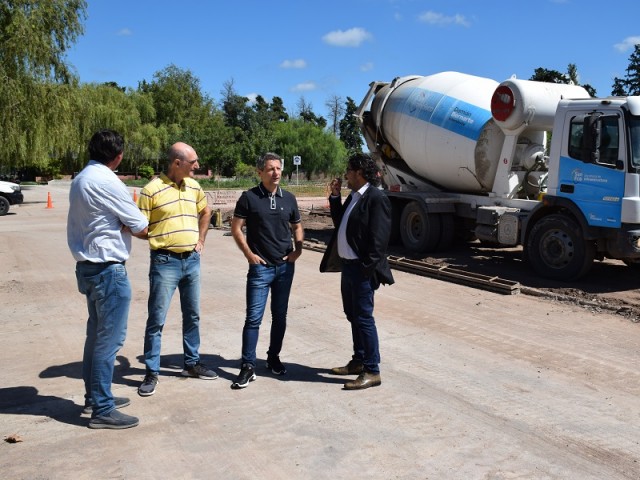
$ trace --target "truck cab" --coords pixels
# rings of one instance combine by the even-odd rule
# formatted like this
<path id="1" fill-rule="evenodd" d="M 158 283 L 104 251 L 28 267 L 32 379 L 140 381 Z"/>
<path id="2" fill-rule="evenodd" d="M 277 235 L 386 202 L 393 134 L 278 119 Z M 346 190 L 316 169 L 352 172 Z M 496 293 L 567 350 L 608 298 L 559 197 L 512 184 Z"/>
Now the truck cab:
<path id="1" fill-rule="evenodd" d="M 569 262 L 574 264 L 577 277 L 586 272 L 594 258 L 618 258 L 633 266 L 640 259 L 640 97 L 614 97 L 604 99 L 562 100 L 558 106 L 549 160 L 549 173 L 546 194 L 542 203 L 532 214 L 528 222 L 532 227 L 525 232 L 529 239 L 523 243 L 531 250 L 527 256 L 534 269 L 544 276 L 553 276 L 554 269 L 563 270 Z M 563 221 L 564 225 L 549 221 L 539 222 L 544 215 Z"/>

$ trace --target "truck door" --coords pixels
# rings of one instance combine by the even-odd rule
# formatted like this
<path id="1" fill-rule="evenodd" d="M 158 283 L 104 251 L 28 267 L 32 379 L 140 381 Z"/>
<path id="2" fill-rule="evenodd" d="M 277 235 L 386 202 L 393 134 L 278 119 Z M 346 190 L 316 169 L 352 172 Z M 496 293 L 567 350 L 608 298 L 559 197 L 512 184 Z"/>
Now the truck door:
<path id="1" fill-rule="evenodd" d="M 558 171 L 558 190 L 557 195 L 571 200 L 581 209 L 589 225 L 613 228 L 621 226 L 621 209 L 624 192 L 625 173 L 624 166 L 625 149 L 621 147 L 623 138 L 622 120 L 619 115 L 590 114 L 569 116 L 568 138 L 564 139 L 566 148 L 563 148 Z"/>

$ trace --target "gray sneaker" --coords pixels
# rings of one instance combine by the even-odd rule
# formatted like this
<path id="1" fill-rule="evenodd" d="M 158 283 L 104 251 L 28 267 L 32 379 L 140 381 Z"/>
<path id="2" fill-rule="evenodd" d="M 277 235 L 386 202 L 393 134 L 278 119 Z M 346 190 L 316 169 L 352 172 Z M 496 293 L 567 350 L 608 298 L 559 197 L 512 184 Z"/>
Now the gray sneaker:
<path id="1" fill-rule="evenodd" d="M 185 367 L 181 374 L 186 377 L 190 377 L 197 378 L 205 380 L 213 380 L 218 378 L 218 375 L 212 370 L 208 368 L 202 363 L 198 363 L 192 366 Z"/>
<path id="2" fill-rule="evenodd" d="M 139 419 L 136 417 L 124 414 L 114 409 L 107 415 L 92 417 L 89 423 L 88 427 L 94 429 L 124 429 L 134 427 L 139 424 Z"/>
<path id="3" fill-rule="evenodd" d="M 119 409 L 130 405 L 130 399 L 125 397 L 114 397 L 113 400 L 114 400 L 115 408 Z M 91 414 L 93 411 L 93 405 L 91 401 L 87 399 L 82 414 Z"/>
<path id="4" fill-rule="evenodd" d="M 156 385 L 158 384 L 158 375 L 151 373 L 147 373 L 142 384 L 138 387 L 138 394 L 143 397 L 150 396 L 154 394 L 156 389 Z"/>

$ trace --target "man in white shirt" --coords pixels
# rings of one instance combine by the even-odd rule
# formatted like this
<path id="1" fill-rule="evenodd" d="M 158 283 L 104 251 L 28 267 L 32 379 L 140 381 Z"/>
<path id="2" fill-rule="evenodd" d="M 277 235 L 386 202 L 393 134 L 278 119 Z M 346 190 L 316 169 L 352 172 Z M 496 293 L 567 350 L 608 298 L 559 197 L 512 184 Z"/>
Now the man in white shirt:
<path id="1" fill-rule="evenodd" d="M 124 143 L 122 136 L 113 130 L 99 130 L 91 139 L 89 145 L 90 161 L 72 182 L 69 197 L 70 202 L 67 225 L 67 237 L 68 245 L 76 262 L 76 275 L 79 291 L 87 297 L 88 317 L 83 359 L 83 378 L 85 385 L 85 413 L 92 412 L 89 428 L 120 429 L 134 427 L 139 423 L 136 417 L 123 414 L 117 410 L 130 404 L 129 398 L 113 397 L 111 387 L 116 355 L 125 341 L 131 293 L 131 289 L 125 266 L 131 250 L 131 236 L 147 238 L 148 220 L 139 210 L 125 186 L 114 173 L 122 160 Z"/>

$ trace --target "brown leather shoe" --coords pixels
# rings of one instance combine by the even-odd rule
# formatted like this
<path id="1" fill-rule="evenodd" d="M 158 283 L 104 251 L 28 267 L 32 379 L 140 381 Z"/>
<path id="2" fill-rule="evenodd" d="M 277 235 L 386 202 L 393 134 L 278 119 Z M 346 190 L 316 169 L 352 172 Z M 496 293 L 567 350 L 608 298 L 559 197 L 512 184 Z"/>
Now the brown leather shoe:
<path id="1" fill-rule="evenodd" d="M 356 380 L 348 382 L 344 384 L 344 390 L 359 390 L 377 386 L 381 385 L 381 378 L 379 373 L 362 372 Z"/>
<path id="2" fill-rule="evenodd" d="M 363 372 L 363 366 L 362 362 L 355 360 L 350 360 L 346 366 L 340 367 L 335 367 L 330 370 L 330 373 L 336 375 L 357 375 Z"/>

